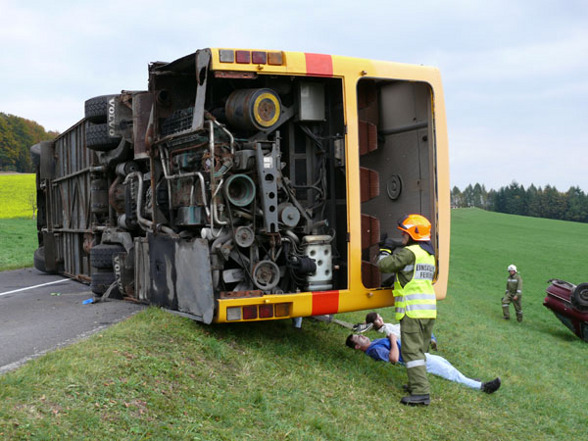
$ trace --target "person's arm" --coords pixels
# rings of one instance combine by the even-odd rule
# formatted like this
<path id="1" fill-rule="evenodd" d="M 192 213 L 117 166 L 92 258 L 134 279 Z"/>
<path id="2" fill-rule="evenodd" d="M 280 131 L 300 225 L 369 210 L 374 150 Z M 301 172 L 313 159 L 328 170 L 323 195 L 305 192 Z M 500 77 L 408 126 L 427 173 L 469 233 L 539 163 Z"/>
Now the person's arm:
<path id="1" fill-rule="evenodd" d="M 521 295 L 522 297 L 522 279 L 519 275 L 517 278 L 517 280 L 516 293 L 514 297 L 514 300 L 518 300 Z"/>
<path id="2" fill-rule="evenodd" d="M 409 249 L 403 248 L 397 252 L 386 257 L 382 258 L 378 261 L 378 267 L 382 273 L 395 273 L 399 271 L 414 261 L 414 255 Z"/>
<path id="3" fill-rule="evenodd" d="M 400 325 L 398 324 L 384 323 L 384 325 L 379 329 L 382 329 L 386 336 L 388 337 L 389 334 L 393 333 L 396 337 L 398 340 L 400 337 Z"/>
<path id="4" fill-rule="evenodd" d="M 396 336 L 392 333 L 391 332 L 388 336 L 389 341 L 390 339 L 390 344 L 391 348 L 389 354 L 389 360 L 392 364 L 396 364 L 398 362 L 399 358 L 399 350 L 398 348 Z"/>

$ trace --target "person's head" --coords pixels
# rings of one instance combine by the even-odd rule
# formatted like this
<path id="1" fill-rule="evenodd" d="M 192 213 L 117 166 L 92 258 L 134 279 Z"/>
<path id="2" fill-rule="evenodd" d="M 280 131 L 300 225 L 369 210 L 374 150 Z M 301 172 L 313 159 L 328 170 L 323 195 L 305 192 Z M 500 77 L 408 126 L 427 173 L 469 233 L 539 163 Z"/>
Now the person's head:
<path id="1" fill-rule="evenodd" d="M 419 242 L 431 240 L 431 224 L 428 219 L 421 215 L 417 214 L 410 214 L 399 219 L 397 228 L 402 232 L 403 242 L 405 245 L 411 241 Z"/>
<path id="2" fill-rule="evenodd" d="M 381 328 L 384 324 L 384 322 L 382 318 L 378 313 L 374 312 L 371 312 L 367 314 L 365 320 L 367 324 L 372 323 L 375 329 L 377 330 Z"/>
<path id="3" fill-rule="evenodd" d="M 367 337 L 363 335 L 359 334 L 350 334 L 346 340 L 346 345 L 351 348 L 357 350 L 361 350 L 365 352 L 370 345 L 372 341 Z"/>
<path id="4" fill-rule="evenodd" d="M 514 275 L 517 271 L 517 267 L 513 264 L 512 264 L 508 266 L 508 272 L 512 275 Z"/>

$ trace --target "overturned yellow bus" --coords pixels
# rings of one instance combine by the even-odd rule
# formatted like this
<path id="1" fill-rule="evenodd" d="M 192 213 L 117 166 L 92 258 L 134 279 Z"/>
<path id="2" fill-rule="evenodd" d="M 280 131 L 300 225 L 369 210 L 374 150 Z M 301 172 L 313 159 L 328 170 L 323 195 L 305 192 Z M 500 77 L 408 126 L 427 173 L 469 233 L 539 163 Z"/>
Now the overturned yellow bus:
<path id="1" fill-rule="evenodd" d="M 383 286 L 374 260 L 382 234 L 396 235 L 396 219 L 407 213 L 419 213 L 430 219 L 437 260 L 435 287 L 438 299 L 445 298 L 449 263 L 449 182 L 446 119 L 440 73 L 435 68 L 312 53 L 235 49 L 203 49 L 172 62 L 156 62 L 149 64 L 149 83 L 146 91 L 126 91 L 87 99 L 83 119 L 52 141 L 40 143 L 30 148 L 37 168 L 38 247 L 34 259 L 37 270 L 56 272 L 89 284 L 96 298 L 114 296 L 176 310 L 204 323 L 256 321 L 331 314 L 391 306 L 394 300 L 391 288 Z"/>

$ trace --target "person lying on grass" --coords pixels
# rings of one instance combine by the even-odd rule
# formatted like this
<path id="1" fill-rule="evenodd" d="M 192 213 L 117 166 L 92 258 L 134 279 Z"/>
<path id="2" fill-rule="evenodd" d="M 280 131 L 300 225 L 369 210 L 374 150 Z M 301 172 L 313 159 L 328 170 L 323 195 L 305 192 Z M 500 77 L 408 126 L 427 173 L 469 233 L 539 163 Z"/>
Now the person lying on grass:
<path id="1" fill-rule="evenodd" d="M 393 364 L 399 363 L 403 363 L 401 352 L 401 342 L 393 333 L 389 333 L 387 338 L 382 338 L 372 341 L 364 335 L 352 334 L 347 337 L 346 344 L 349 347 L 356 350 L 360 350 L 372 358 L 376 361 L 380 361 L 389 362 Z M 498 377 L 488 382 L 484 382 L 466 377 L 449 362 L 441 356 L 426 353 L 426 369 L 428 373 L 459 383 L 474 389 L 480 390 L 489 394 L 493 393 L 499 389 L 501 385 L 501 379 Z M 405 388 L 410 393 L 410 385 L 406 385 Z"/>
<path id="2" fill-rule="evenodd" d="M 374 329 L 378 332 L 382 333 L 387 336 L 392 333 L 400 340 L 400 324 L 387 323 L 383 321 L 381 315 L 375 312 L 371 312 L 366 315 L 365 322 L 367 324 L 372 324 Z M 435 351 L 438 349 L 437 345 L 437 341 L 436 337 L 432 333 L 430 344 L 430 348 Z"/>

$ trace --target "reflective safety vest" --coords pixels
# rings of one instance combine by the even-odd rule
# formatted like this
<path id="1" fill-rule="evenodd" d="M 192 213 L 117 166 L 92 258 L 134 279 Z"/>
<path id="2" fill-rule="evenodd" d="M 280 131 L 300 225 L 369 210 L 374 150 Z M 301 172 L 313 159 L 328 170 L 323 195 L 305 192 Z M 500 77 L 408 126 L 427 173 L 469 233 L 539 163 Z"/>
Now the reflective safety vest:
<path id="1" fill-rule="evenodd" d="M 514 295 L 522 295 L 522 280 L 521 276 L 517 273 L 515 273 L 514 276 L 509 276 L 507 280 L 506 289 L 506 293 L 510 293 Z"/>
<path id="2" fill-rule="evenodd" d="M 406 314 L 409 318 L 422 319 L 436 319 L 436 297 L 432 283 L 435 272 L 435 257 L 426 252 L 418 244 L 405 247 L 415 255 L 415 260 L 414 264 L 405 266 L 402 271 L 407 272 L 412 271 L 413 277 L 404 287 L 401 286 L 397 276 L 394 286 L 394 290 L 396 313 L 396 320 L 400 321 Z"/>

